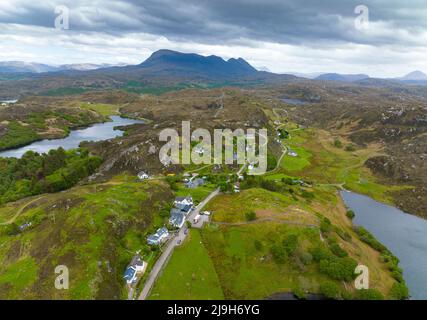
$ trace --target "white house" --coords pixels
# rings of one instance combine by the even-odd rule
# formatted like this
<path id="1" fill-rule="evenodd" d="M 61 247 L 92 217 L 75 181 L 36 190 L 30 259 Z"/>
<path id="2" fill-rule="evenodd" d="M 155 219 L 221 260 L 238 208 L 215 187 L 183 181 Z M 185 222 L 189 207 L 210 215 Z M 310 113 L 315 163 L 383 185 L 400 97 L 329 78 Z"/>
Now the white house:
<path id="1" fill-rule="evenodd" d="M 193 200 L 191 196 L 186 196 L 188 197 L 176 197 L 174 203 L 174 205 L 179 205 L 177 204 L 185 205 L 189 205 L 193 206 Z"/>
<path id="2" fill-rule="evenodd" d="M 145 172 L 141 171 L 143 172 L 138 173 L 138 179 L 141 180 L 145 180 L 149 178 L 149 175 Z"/>
<path id="3" fill-rule="evenodd" d="M 289 154 L 288 152 L 289 156 L 293 157 L 297 157 L 298 155 L 295 151 L 291 150 L 289 150 Z"/>
<path id="4" fill-rule="evenodd" d="M 138 279 L 138 275 L 140 275 L 144 273 L 147 267 L 147 263 L 146 262 L 141 260 L 141 257 L 137 253 L 133 258 L 131 262 L 126 269 L 123 277 L 126 281 L 128 285 L 131 285 L 136 283 Z"/>
<path id="5" fill-rule="evenodd" d="M 159 245 L 166 241 L 169 235 L 168 229 L 164 227 L 158 229 L 156 233 L 151 235 L 147 237 L 147 241 L 149 245 Z"/>

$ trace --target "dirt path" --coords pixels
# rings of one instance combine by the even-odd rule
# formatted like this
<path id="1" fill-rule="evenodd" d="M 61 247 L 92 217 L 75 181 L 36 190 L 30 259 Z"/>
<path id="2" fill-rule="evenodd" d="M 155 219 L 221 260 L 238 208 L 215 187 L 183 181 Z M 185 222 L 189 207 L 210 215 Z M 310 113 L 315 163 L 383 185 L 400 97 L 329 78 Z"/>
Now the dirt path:
<path id="1" fill-rule="evenodd" d="M 30 201 L 21 207 L 12 218 L 5 222 L 1 223 L 0 224 L 1 225 L 8 225 L 14 223 L 17 218 L 18 218 L 27 207 L 35 202 L 36 202 L 46 196 L 42 196 L 40 197 L 39 197 Z"/>

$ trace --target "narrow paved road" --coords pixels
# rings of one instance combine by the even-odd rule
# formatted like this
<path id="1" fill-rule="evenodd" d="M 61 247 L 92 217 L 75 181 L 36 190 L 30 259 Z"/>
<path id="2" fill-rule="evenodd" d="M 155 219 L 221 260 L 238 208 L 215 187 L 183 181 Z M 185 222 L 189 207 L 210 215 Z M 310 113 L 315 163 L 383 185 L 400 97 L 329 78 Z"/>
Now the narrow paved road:
<path id="1" fill-rule="evenodd" d="M 159 257 L 150 273 L 150 274 L 138 299 L 141 300 L 145 300 L 148 296 L 157 278 L 173 252 L 173 251 L 178 244 L 183 242 L 187 236 L 186 231 L 187 227 L 185 226 L 178 231 L 178 232 L 166 245 L 163 249 L 161 256 Z M 188 216 L 186 220 L 192 223 L 194 218 L 207 203 L 214 197 L 219 194 L 219 188 L 217 188 L 196 207 Z M 204 219 L 200 219 L 197 224 L 191 224 L 196 228 L 200 228 L 204 225 L 202 224 L 208 220 L 203 216 Z"/>

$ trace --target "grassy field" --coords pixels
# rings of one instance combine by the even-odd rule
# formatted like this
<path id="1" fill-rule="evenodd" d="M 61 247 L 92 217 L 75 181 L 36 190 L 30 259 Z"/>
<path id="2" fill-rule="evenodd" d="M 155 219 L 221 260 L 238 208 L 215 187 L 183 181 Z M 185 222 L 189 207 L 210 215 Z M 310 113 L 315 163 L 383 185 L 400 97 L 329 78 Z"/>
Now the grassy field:
<path id="1" fill-rule="evenodd" d="M 157 281 L 151 293 L 149 299 L 159 299 L 163 300 L 168 299 L 201 300 L 220 299 L 224 298 L 215 269 L 209 256 L 201 240 L 200 232 L 194 229 L 190 231 L 190 235 L 182 246 L 176 249 L 161 276 Z"/>
<path id="2" fill-rule="evenodd" d="M 315 293 L 319 283 L 326 278 L 319 275 L 314 268 L 308 268 L 304 271 L 294 268 L 290 263 L 276 264 L 271 257 L 270 248 L 273 243 L 279 243 L 285 235 L 290 233 L 297 234 L 306 242 L 315 244 L 319 242 L 318 231 L 305 228 L 291 228 L 285 225 L 273 223 L 258 224 L 235 227 L 210 227 L 203 232 L 203 239 L 212 257 L 227 299 L 263 299 L 277 292 L 291 292 L 303 284 L 308 286 L 303 288 Z M 255 246 L 256 241 L 260 243 L 259 247 Z"/>
<path id="3" fill-rule="evenodd" d="M 278 292 L 304 292 L 319 293 L 322 285 L 333 282 L 339 289 L 343 296 L 353 294 L 354 289 L 351 281 L 345 284 L 330 277 L 319 271 L 319 264 L 311 260 L 309 252 L 316 247 L 321 247 L 328 251 L 334 241 L 356 262 L 368 266 L 371 273 L 371 287 L 377 289 L 386 296 L 394 282 L 386 265 L 380 260 L 379 253 L 360 241 L 352 229 L 351 221 L 345 215 L 346 210 L 333 187 L 322 186 L 315 190 L 316 197 L 313 201 L 291 200 L 273 192 L 250 189 L 234 195 L 220 195 L 211 202 L 209 209 L 213 211 L 214 223 L 202 231 L 202 238 L 217 271 L 225 297 L 229 299 L 262 299 Z M 272 254 L 272 247 L 283 245 L 291 234 L 298 239 L 298 245 L 293 254 L 288 255 L 284 262 L 278 263 Z M 258 218 L 254 221 L 244 221 L 243 212 L 251 206 L 243 207 L 251 199 Z M 328 218 L 333 226 L 332 231 L 320 234 L 321 219 Z M 310 262 L 304 262 L 308 255 Z M 341 237 L 347 233 L 346 239 Z"/>

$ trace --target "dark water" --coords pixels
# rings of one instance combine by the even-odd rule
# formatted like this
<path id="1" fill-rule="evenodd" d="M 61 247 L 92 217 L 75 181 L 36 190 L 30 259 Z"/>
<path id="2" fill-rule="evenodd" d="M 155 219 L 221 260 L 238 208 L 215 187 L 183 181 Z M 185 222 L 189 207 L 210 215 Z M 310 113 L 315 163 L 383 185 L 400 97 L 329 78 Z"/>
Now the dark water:
<path id="1" fill-rule="evenodd" d="M 70 135 L 62 139 L 47 139 L 35 142 L 26 146 L 15 149 L 7 150 L 0 153 L 0 157 L 13 157 L 20 158 L 26 152 L 30 150 L 40 153 L 45 153 L 52 149 L 56 149 L 60 147 L 64 148 L 66 150 L 77 148 L 82 141 L 96 141 L 107 140 L 118 136 L 122 136 L 124 132 L 120 130 L 115 130 L 114 127 L 119 126 L 124 126 L 144 122 L 141 120 L 136 120 L 127 118 L 123 118 L 119 116 L 110 116 L 112 121 L 103 123 L 95 124 L 89 127 L 70 131 Z"/>
<path id="2" fill-rule="evenodd" d="M 298 99 L 286 98 L 282 98 L 281 100 L 286 103 L 290 105 L 298 106 L 299 105 L 307 105 L 308 103 L 309 102 Z"/>
<path id="3" fill-rule="evenodd" d="M 341 194 L 345 203 L 356 215 L 354 221 L 355 225 L 360 225 L 364 227 L 369 231 L 395 255 L 400 259 L 400 266 L 403 270 L 404 277 L 409 288 L 411 299 L 427 299 L 427 220 L 422 219 L 404 212 L 394 207 L 380 203 L 368 197 L 350 192 L 344 191 Z"/>

